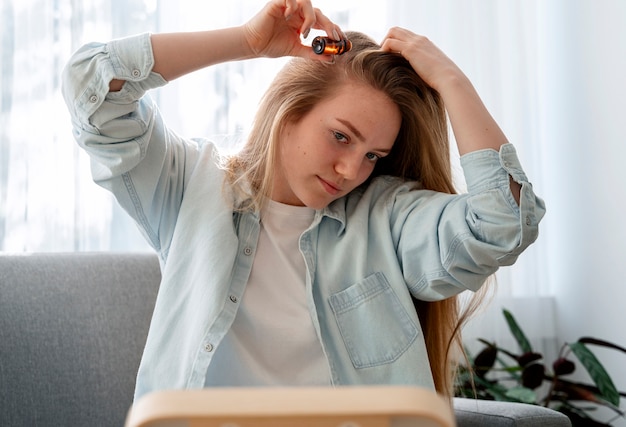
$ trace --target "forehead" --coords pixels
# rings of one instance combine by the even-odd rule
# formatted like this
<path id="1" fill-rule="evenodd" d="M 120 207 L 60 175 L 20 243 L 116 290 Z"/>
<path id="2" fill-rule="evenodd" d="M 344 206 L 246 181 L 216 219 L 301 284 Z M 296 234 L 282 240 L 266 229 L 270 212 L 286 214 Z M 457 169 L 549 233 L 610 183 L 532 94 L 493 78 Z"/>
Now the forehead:
<path id="1" fill-rule="evenodd" d="M 319 102 L 318 106 L 325 104 L 334 104 L 332 105 L 343 104 L 344 108 L 352 107 L 357 109 L 368 110 L 376 109 L 376 104 L 380 102 L 384 104 L 393 104 L 393 101 L 383 92 L 363 83 L 349 82 L 342 85 L 328 96 Z"/>
<path id="2" fill-rule="evenodd" d="M 312 115 L 317 116 L 319 120 L 347 120 L 355 126 L 364 135 L 380 139 L 380 133 L 386 136 L 391 132 L 394 140 L 401 123 L 401 115 L 398 106 L 383 92 L 365 84 L 351 83 L 344 85 L 330 96 L 318 103 L 311 112 Z"/>

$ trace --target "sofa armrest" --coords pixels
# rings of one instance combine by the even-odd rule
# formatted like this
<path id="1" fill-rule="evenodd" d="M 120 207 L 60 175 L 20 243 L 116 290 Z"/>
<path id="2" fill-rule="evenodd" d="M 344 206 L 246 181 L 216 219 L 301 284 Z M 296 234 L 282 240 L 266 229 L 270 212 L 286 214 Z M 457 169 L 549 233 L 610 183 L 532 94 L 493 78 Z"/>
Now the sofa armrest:
<path id="1" fill-rule="evenodd" d="M 539 425 L 543 427 L 570 427 L 571 423 L 568 417 L 557 411 L 540 406 L 520 403 L 504 402 L 481 400 L 466 398 L 454 398 L 454 407 L 458 427 L 481 427 L 485 426 L 520 427 L 527 427 Z"/>

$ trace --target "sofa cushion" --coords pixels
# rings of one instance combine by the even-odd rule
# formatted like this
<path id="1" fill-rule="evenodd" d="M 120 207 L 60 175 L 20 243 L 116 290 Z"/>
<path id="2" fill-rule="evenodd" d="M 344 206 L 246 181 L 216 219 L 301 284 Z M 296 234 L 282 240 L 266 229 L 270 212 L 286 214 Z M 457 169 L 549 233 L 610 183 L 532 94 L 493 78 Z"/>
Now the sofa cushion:
<path id="1" fill-rule="evenodd" d="M 482 427 L 486 426 L 501 427 L 532 427 L 536 426 L 547 427 L 566 427 L 571 425 L 569 418 L 563 414 L 541 406 L 517 403 L 480 400 L 476 400 L 467 398 L 454 398 L 454 406 L 458 427 Z"/>
<path id="2" fill-rule="evenodd" d="M 74 253 L 59 254 L 1 255 L 0 260 L 0 407 L 0 425 L 15 426 L 122 426 L 133 397 L 135 376 L 145 341 L 160 279 L 160 272 L 156 256 L 149 254 L 122 254 Z"/>

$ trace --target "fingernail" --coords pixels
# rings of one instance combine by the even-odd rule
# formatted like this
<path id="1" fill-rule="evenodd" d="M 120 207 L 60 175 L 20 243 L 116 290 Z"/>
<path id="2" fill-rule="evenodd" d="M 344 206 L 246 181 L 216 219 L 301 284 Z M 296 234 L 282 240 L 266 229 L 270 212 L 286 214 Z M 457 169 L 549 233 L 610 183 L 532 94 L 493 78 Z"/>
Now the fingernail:
<path id="1" fill-rule="evenodd" d="M 340 41 L 340 37 L 336 29 L 333 29 L 333 34 L 334 40 L 338 41 L 339 39 Z"/>
<path id="2" fill-rule="evenodd" d="M 310 32 L 310 28 L 306 29 L 302 34 L 304 39 L 305 37 L 305 40 L 308 36 Z"/>
<path id="3" fill-rule="evenodd" d="M 293 15 L 292 14 L 288 14 L 290 15 L 285 16 L 285 20 L 288 21 L 290 20 Z"/>

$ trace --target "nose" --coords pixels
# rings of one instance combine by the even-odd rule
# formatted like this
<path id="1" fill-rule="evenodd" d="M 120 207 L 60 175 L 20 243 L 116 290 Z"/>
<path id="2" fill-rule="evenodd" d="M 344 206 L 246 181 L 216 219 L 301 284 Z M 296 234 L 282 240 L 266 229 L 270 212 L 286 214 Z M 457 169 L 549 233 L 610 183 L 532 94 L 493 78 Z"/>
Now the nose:
<path id="1" fill-rule="evenodd" d="M 334 168 L 336 173 L 340 175 L 343 179 L 348 181 L 356 179 L 358 176 L 362 161 L 362 158 L 358 155 L 352 154 L 339 156 L 336 160 Z"/>

